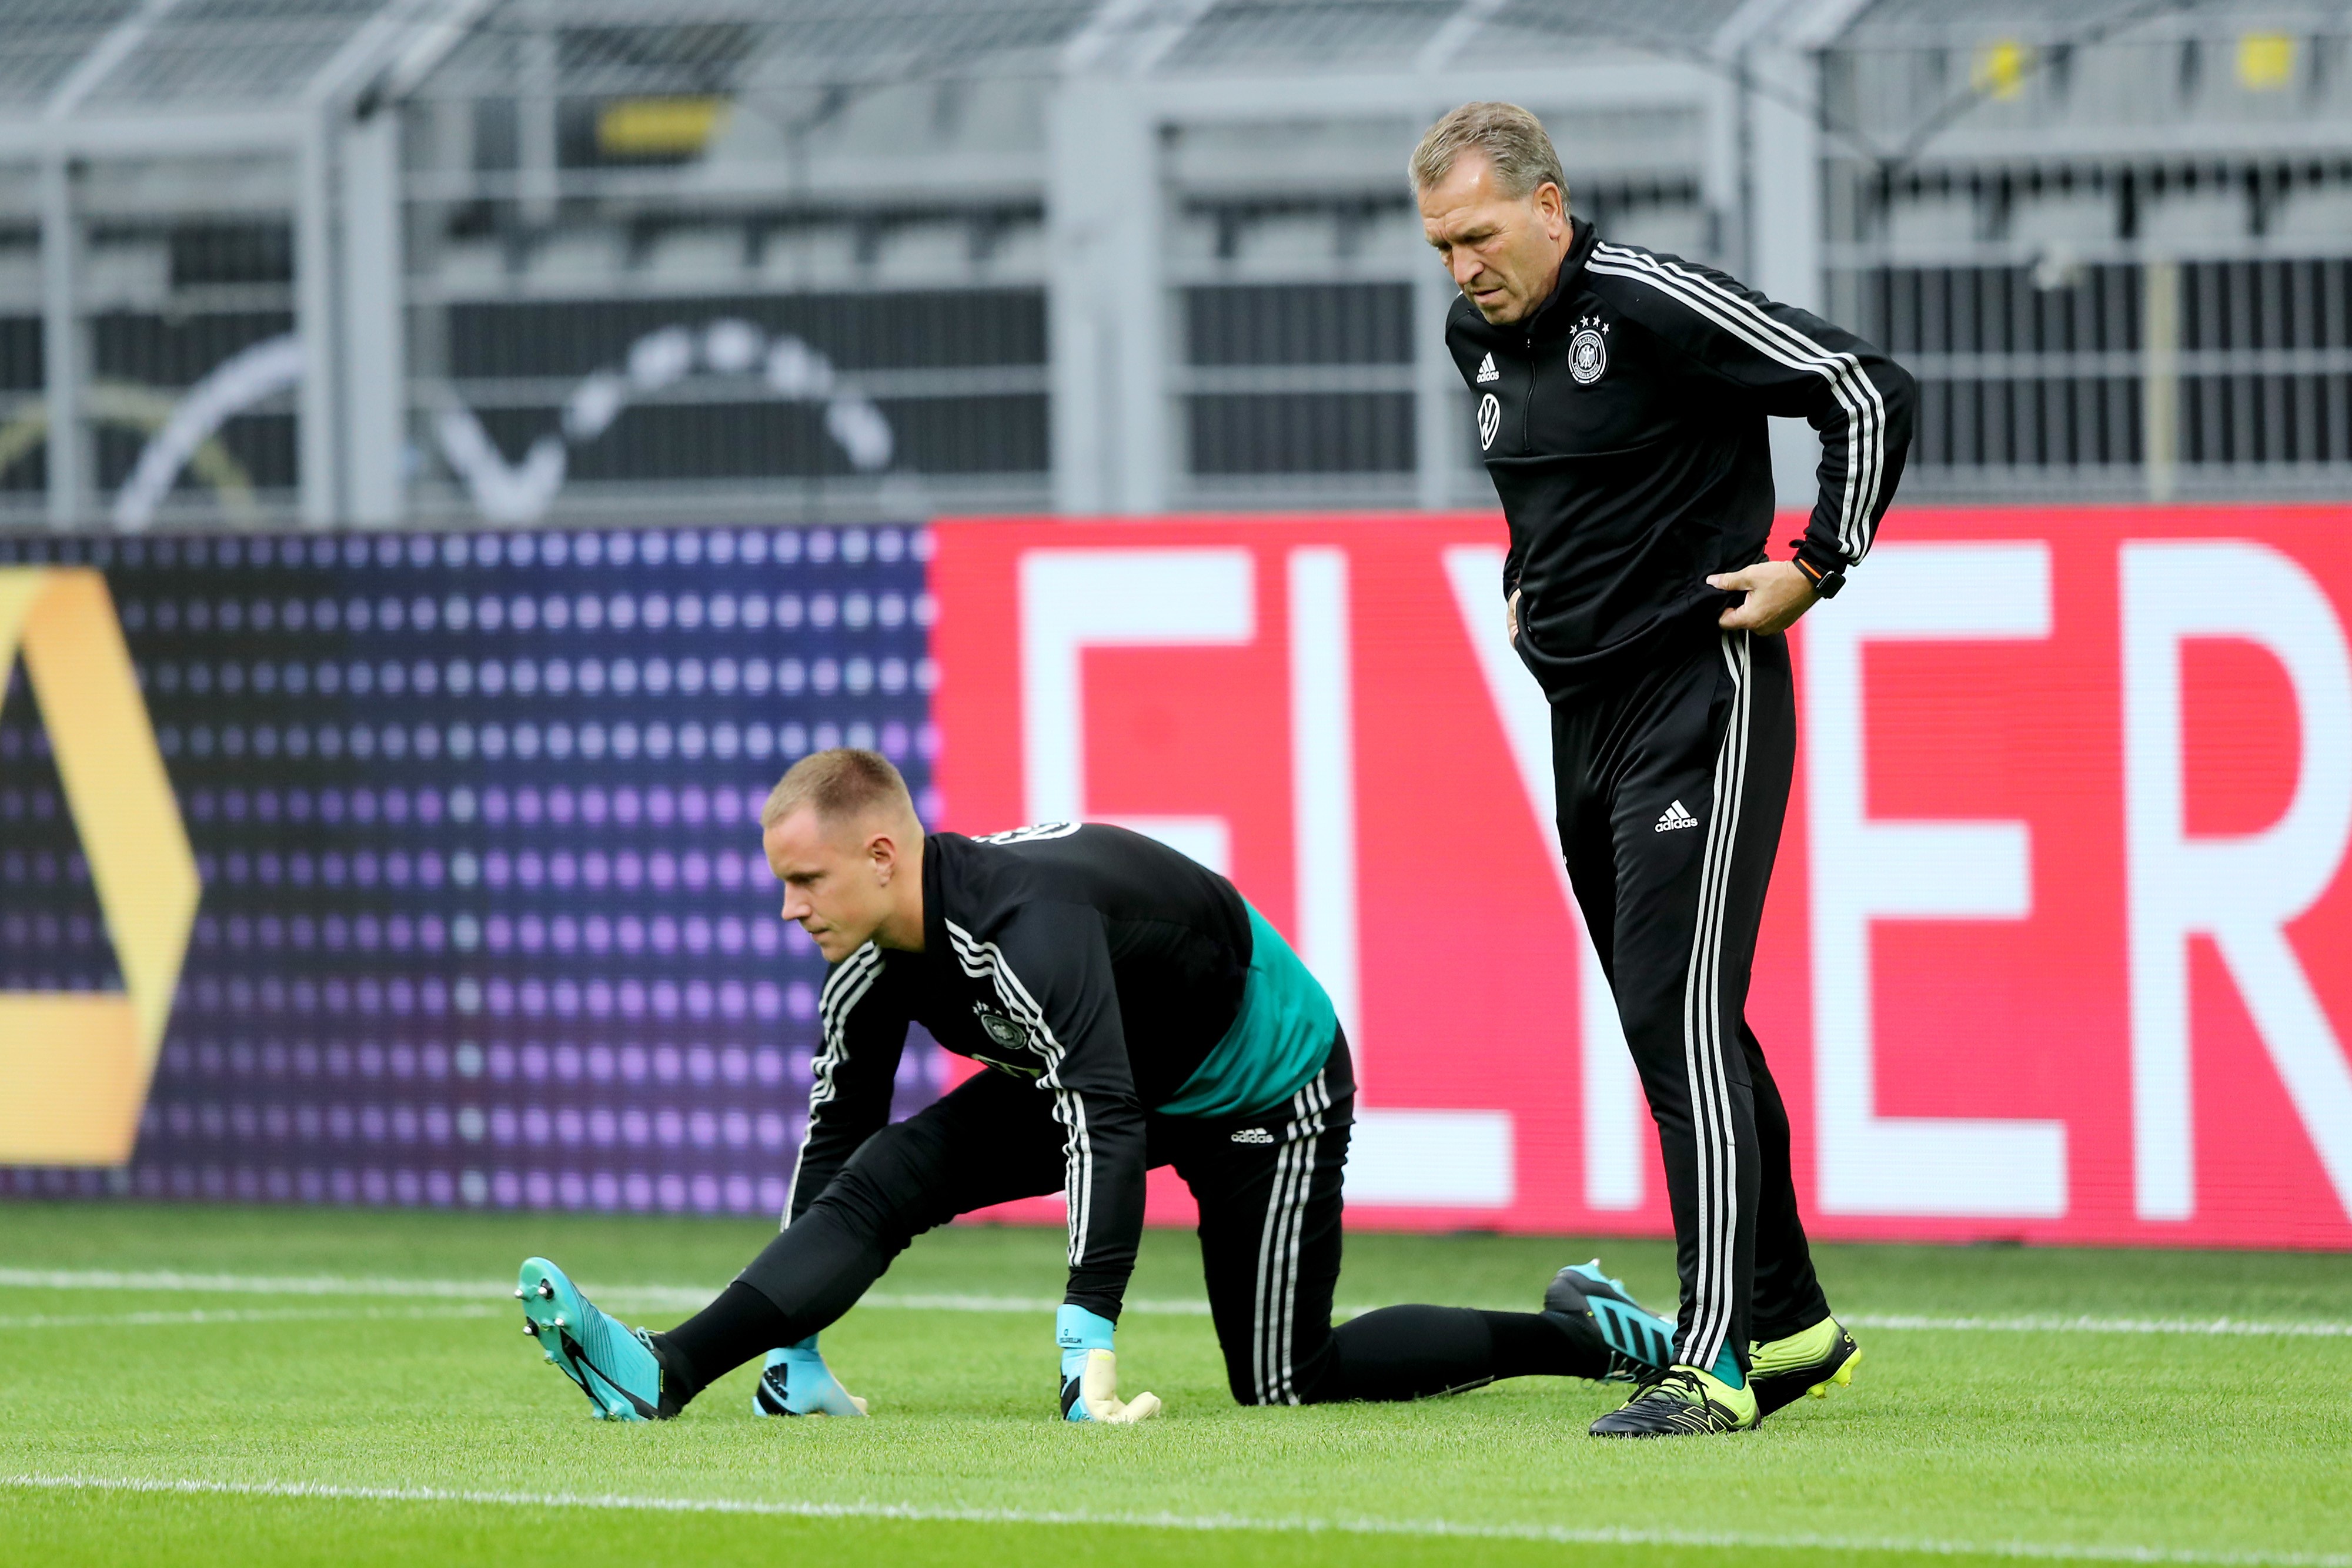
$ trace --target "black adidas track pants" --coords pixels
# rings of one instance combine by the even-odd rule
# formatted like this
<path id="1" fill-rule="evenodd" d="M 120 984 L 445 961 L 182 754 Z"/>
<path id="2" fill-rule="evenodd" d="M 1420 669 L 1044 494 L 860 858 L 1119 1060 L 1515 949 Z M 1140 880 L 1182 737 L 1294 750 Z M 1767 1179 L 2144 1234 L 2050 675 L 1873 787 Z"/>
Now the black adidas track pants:
<path id="1" fill-rule="evenodd" d="M 1787 1114 L 1744 1010 L 1757 935 L 1790 788 L 1796 736 L 1793 689 L 1786 638 L 1730 632 L 1709 637 L 1691 653 L 1664 659 L 1608 695 L 1553 708 L 1553 736 L 1559 831 L 1570 875 L 1609 980 L 1660 1138 L 1677 1241 L 1681 1291 L 1677 1361 L 1706 1368 L 1728 1346 L 1744 1372 L 1751 1339 L 1764 1343 L 1809 1327 L 1828 1313 L 1796 1207 Z"/>
<path id="2" fill-rule="evenodd" d="M 1174 1167 L 1196 1197 L 1206 1291 L 1233 1396 L 1242 1405 L 1300 1405 L 1348 1400 L 1411 1400 L 1528 1374 L 1600 1378 L 1610 1356 L 1536 1314 L 1427 1305 L 1386 1306 L 1333 1328 L 1330 1315 L 1342 1252 L 1342 1180 L 1355 1099 L 1350 1058 L 1342 1036 L 1321 1073 L 1283 1106 L 1259 1116 L 1213 1121 L 1151 1115 L 1147 1122 L 1148 1158 Z M 772 1336 L 787 1344 L 824 1328 L 851 1307 L 918 1233 L 977 1207 L 1062 1191 L 1066 1132 L 1052 1117 L 1052 1102 L 1029 1084 L 992 1071 L 972 1078 L 920 1113 L 870 1137 L 805 1212 L 739 1276 L 782 1315 Z M 697 1367 L 698 1387 L 765 1345 L 734 1344 Z M 672 1333 L 702 1348 L 729 1338 L 724 1325 L 706 1336 L 685 1324 Z"/>
<path id="3" fill-rule="evenodd" d="M 1344 1039 L 1336 1041 L 1324 1070 L 1282 1106 L 1258 1116 L 1226 1120 L 1147 1116 L 1147 1156 L 1152 1166 L 1172 1165 L 1196 1197 L 1205 1285 L 1233 1394 L 1243 1404 L 1314 1403 L 1334 1370 L 1330 1312 L 1341 1258 L 1341 1184 L 1354 1103 L 1351 1067 Z M 1066 1130 L 1053 1118 L 1054 1101 L 1027 1081 L 986 1071 L 863 1144 L 821 1195 L 740 1277 L 778 1306 L 798 1334 L 815 1332 L 848 1310 L 916 1235 L 971 1211 L 1014 1199 L 1060 1194 L 1065 1186 Z"/>

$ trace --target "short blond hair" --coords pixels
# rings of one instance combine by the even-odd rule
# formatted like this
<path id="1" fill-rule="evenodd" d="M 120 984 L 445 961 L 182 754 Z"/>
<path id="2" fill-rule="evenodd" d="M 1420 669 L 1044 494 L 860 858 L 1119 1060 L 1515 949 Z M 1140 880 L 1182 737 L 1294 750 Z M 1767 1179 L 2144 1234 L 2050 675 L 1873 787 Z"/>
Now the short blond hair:
<path id="1" fill-rule="evenodd" d="M 1436 121 L 1421 139 L 1409 162 L 1410 177 L 1416 193 L 1444 181 L 1464 153 L 1475 153 L 1486 159 L 1497 188 L 1507 196 L 1523 200 L 1547 182 L 1559 187 L 1565 208 L 1570 188 L 1554 144 L 1538 118 L 1525 109 L 1507 102 L 1479 101 L 1463 104 Z"/>
<path id="2" fill-rule="evenodd" d="M 829 823 L 858 817 L 878 807 L 912 818 L 915 814 L 911 796 L 900 773 L 887 758 L 867 748 L 837 747 L 811 753 L 793 765 L 772 789 L 760 813 L 760 824 L 764 831 L 805 805 L 814 810 L 821 822 Z"/>

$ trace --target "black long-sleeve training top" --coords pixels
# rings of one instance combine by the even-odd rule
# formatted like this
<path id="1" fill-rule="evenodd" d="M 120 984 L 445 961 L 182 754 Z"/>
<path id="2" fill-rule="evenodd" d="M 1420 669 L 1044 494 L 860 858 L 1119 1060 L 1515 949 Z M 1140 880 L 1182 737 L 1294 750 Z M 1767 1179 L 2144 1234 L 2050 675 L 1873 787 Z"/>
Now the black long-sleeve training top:
<path id="1" fill-rule="evenodd" d="M 1591 225 L 1577 219 L 1554 292 L 1525 320 L 1490 326 L 1465 297 L 1449 313 L 1446 343 L 1476 401 L 1477 435 L 1510 528 L 1503 592 L 1520 592 L 1518 652 L 1555 701 L 1587 696 L 1673 641 L 1705 634 L 1736 597 L 1703 580 L 1763 559 L 1775 503 L 1766 416 L 1803 416 L 1822 436 L 1819 497 L 1797 553 L 1820 572 L 1861 561 L 1900 476 L 1913 426 L 1915 386 L 1910 375 L 1871 344 L 1805 311 L 1772 301 L 1708 267 L 1599 239 Z"/>
<path id="2" fill-rule="evenodd" d="M 833 967 L 819 1000 L 823 1046 L 814 1066 L 809 1120 L 787 1212 L 796 1221 L 860 1145 L 886 1124 L 908 1022 L 919 1021 L 943 1048 L 1038 1085 L 1066 1133 L 1071 1301 L 1116 1321 L 1143 1224 L 1146 1109 L 1173 1101 L 1236 1020 L 1250 974 L 1254 936 L 1247 905 L 1229 881 L 1155 841 L 1118 826 L 1061 823 L 974 839 L 949 832 L 927 835 L 923 859 L 924 950 L 919 954 L 865 946 Z"/>

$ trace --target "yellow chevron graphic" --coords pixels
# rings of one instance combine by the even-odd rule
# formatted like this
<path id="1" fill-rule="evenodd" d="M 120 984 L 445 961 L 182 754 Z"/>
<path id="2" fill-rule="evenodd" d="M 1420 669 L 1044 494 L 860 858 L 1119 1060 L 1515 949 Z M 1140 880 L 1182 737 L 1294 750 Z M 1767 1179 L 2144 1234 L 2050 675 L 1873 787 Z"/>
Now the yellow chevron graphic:
<path id="1" fill-rule="evenodd" d="M 38 697 L 63 788 L 124 980 L 123 995 L 0 993 L 0 1165 L 120 1166 L 129 1161 L 201 894 L 196 868 L 108 591 L 99 572 L 85 569 L 0 569 L 0 673 L 5 673 L 21 644 L 31 685 Z"/>

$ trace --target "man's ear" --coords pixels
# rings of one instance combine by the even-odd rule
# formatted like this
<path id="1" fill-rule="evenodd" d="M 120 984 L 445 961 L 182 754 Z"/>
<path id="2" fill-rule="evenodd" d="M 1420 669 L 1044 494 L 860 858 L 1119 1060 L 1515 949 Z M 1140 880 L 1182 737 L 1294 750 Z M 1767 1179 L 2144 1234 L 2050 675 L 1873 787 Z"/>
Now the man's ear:
<path id="1" fill-rule="evenodd" d="M 876 871 L 878 883 L 887 885 L 895 873 L 898 852 L 894 839 L 889 833 L 875 833 L 868 838 L 866 852 Z"/>
<path id="2" fill-rule="evenodd" d="M 1533 193 L 1536 205 L 1549 230 L 1555 227 L 1564 228 L 1569 221 L 1565 194 L 1555 182 L 1545 181 Z"/>

